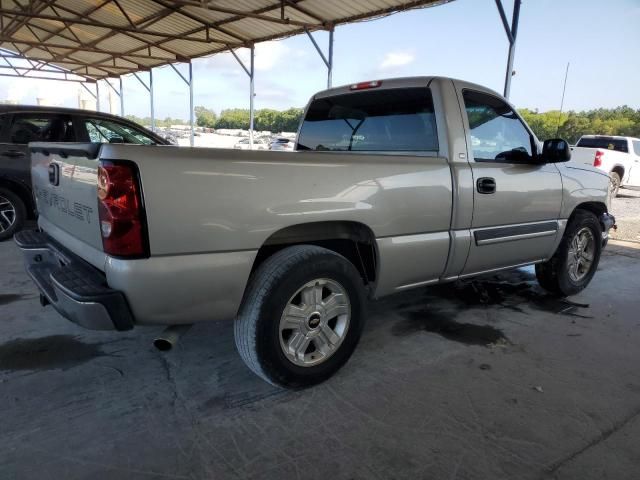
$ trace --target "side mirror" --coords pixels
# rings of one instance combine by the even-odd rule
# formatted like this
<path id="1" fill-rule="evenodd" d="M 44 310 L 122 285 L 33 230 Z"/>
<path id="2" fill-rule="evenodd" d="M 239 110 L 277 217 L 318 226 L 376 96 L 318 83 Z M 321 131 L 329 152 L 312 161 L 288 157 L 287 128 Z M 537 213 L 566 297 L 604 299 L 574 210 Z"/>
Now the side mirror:
<path id="1" fill-rule="evenodd" d="M 571 150 L 568 142 L 563 139 L 560 138 L 556 139 L 550 139 L 543 141 L 542 158 L 544 162 L 551 163 L 565 162 L 571 160 Z"/>

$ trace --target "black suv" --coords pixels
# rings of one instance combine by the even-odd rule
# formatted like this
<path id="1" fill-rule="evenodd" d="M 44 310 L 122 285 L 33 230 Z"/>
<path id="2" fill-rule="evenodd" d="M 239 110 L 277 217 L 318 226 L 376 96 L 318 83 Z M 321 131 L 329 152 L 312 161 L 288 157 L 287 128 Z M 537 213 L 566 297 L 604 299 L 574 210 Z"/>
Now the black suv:
<path id="1" fill-rule="evenodd" d="M 32 194 L 28 143 L 37 141 L 64 142 L 129 143 L 138 144 L 168 144 L 169 142 L 156 134 L 128 120 L 116 116 L 93 111 L 53 107 L 0 105 L 0 241 L 9 238 L 21 228 L 26 219 L 35 217 L 35 207 Z"/>

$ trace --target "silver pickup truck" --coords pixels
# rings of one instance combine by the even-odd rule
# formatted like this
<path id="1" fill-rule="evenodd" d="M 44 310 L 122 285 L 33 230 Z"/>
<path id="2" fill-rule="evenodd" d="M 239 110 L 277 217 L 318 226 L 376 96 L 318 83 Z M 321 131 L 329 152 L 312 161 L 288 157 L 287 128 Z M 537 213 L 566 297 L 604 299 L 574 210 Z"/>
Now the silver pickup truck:
<path id="1" fill-rule="evenodd" d="M 300 127 L 294 153 L 105 144 L 31 143 L 32 174 L 41 230 L 17 234 L 15 240 L 24 253 L 28 272 L 42 293 L 41 300 L 72 321 L 87 328 L 127 330 L 137 325 L 183 326 L 204 321 L 234 320 L 237 349 L 249 368 L 265 380 L 285 387 L 301 387 L 325 380 L 346 362 L 358 342 L 365 318 L 366 299 L 499 270 L 534 264 L 541 286 L 556 295 L 572 295 L 584 289 L 594 276 L 613 219 L 608 213 L 608 176 L 589 165 L 571 163 L 568 143 L 556 138 L 541 145 L 525 122 L 501 96 L 481 86 L 447 78 L 421 77 L 365 82 L 320 92 L 310 100 Z"/>

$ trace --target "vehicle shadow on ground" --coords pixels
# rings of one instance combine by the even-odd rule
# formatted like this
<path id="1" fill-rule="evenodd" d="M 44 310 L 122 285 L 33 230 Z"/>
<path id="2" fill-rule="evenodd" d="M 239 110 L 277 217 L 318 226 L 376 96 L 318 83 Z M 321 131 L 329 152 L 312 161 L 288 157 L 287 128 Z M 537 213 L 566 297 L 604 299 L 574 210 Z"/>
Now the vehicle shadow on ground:
<path id="1" fill-rule="evenodd" d="M 250 405 L 267 397 L 295 395 L 261 381 L 244 365 L 236 351 L 232 322 L 214 322 L 194 326 L 171 352 L 158 352 L 150 345 L 156 328 L 139 328 L 128 334 L 90 332 L 68 325 L 74 334 L 58 334 L 37 338 L 18 338 L 0 345 L 0 371 L 38 371 L 59 369 L 64 370 L 99 361 L 123 376 L 141 368 L 132 367 L 132 360 L 141 365 L 150 362 L 155 365 L 154 370 L 168 381 L 173 389 L 183 390 L 186 396 L 190 390 L 197 389 L 201 396 L 205 391 L 210 393 L 199 406 L 202 410 L 225 410 Z M 537 285 L 533 266 L 405 292 L 368 303 L 368 321 L 364 334 L 365 341 L 379 336 L 386 341 L 425 333 L 460 344 L 479 346 L 508 345 L 512 342 L 500 327 L 497 316 L 501 310 L 527 316 L 542 312 L 585 319 L 589 317 L 589 303 L 579 303 L 548 294 Z M 605 254 L 640 257 L 640 250 L 619 246 L 610 245 Z M 23 301 L 35 302 L 31 296 L 4 294 L 0 298 L 0 305 Z M 378 348 L 378 342 L 363 341 L 357 350 L 359 355 L 367 355 L 368 350 Z M 458 318 L 466 311 L 464 322 Z"/>

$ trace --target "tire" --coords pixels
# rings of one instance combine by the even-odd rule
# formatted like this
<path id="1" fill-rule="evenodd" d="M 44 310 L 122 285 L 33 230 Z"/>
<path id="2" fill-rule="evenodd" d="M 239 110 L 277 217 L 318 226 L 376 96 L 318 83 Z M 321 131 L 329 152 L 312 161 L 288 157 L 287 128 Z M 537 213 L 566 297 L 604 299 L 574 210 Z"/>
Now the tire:
<path id="1" fill-rule="evenodd" d="M 610 172 L 609 177 L 610 175 L 610 187 L 609 192 L 611 199 L 616 198 L 618 194 L 621 183 L 621 179 L 620 175 L 616 172 Z"/>
<path id="2" fill-rule="evenodd" d="M 17 231 L 21 230 L 27 216 L 27 211 L 24 202 L 12 191 L 5 188 L 0 188 L 0 241 L 12 238 Z"/>
<path id="3" fill-rule="evenodd" d="M 265 260 L 251 277 L 234 328 L 236 346 L 240 355 L 248 367 L 257 375 L 273 385 L 288 388 L 302 388 L 322 382 L 331 376 L 344 365 L 355 349 L 363 329 L 364 287 L 362 278 L 351 262 L 333 251 L 310 245 L 300 245 L 283 249 Z M 294 320 L 292 329 L 283 328 L 290 324 L 284 320 L 285 307 L 295 314 L 285 318 Z M 330 312 L 324 310 L 325 303 L 333 308 Z M 310 300 L 319 298 L 311 295 L 320 295 L 321 302 Z M 297 347 L 297 354 L 292 353 Z M 327 325 L 335 337 L 327 329 Z"/>
<path id="4" fill-rule="evenodd" d="M 575 295 L 588 286 L 597 269 L 602 249 L 602 231 L 599 221 L 593 213 L 583 210 L 577 210 L 569 221 L 560 244 L 553 257 L 544 263 L 537 264 L 535 268 L 537 280 L 541 287 L 553 294 L 560 296 L 566 296 Z M 581 258 L 576 260 L 576 254 Z M 586 239 L 591 239 L 587 243 Z"/>

